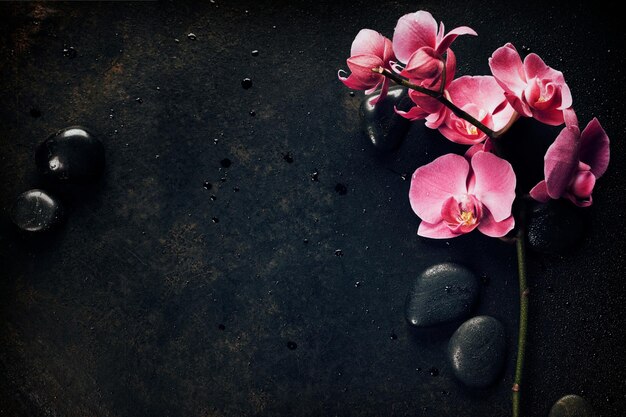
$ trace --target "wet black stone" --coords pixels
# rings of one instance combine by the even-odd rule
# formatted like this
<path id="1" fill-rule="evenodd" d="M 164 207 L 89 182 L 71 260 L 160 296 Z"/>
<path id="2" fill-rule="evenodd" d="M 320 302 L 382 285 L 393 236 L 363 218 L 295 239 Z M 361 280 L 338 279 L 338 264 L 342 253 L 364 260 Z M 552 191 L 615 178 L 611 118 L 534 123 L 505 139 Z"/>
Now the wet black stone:
<path id="1" fill-rule="evenodd" d="M 503 325 L 495 318 L 488 316 L 477 316 L 463 323 L 452 336 L 448 345 L 448 357 L 454 373 L 459 380 L 469 387 L 485 387 L 493 383 L 500 373 L 504 364 L 505 348 L 506 343 Z"/>
<path id="2" fill-rule="evenodd" d="M 94 180 L 102 174 L 105 162 L 104 145 L 83 127 L 72 126 L 53 134 L 38 146 L 35 153 L 35 161 L 39 171 L 45 177 L 69 183 L 86 183 Z"/>
<path id="3" fill-rule="evenodd" d="M 226 158 L 225 158 L 220 161 L 220 165 L 224 168 L 228 168 L 232 165 L 232 161 L 230 159 Z"/>
<path id="4" fill-rule="evenodd" d="M 529 216 L 527 228 L 527 239 L 529 247 L 538 252 L 548 254 L 564 254 L 573 249 L 582 242 L 586 231 L 586 217 L 584 212 L 585 208 L 580 208 L 565 200 L 553 200 L 543 204 L 537 203 L 533 208 Z"/>
<path id="5" fill-rule="evenodd" d="M 468 269 L 460 265 L 452 263 L 443 263 L 432 266 L 421 273 L 413 283 L 407 295 L 405 303 L 405 318 L 411 324 L 418 327 L 426 327 L 465 318 L 469 315 L 478 298 L 479 286 L 476 276 Z"/>
<path id="6" fill-rule="evenodd" d="M 348 191 L 347 187 L 343 184 L 339 183 L 337 183 L 335 187 L 335 191 L 340 195 L 346 195 Z"/>
<path id="7" fill-rule="evenodd" d="M 551 409 L 548 417 L 591 417 L 596 415 L 587 401 L 581 397 L 576 395 L 567 395 L 558 400 Z"/>
<path id="8" fill-rule="evenodd" d="M 291 341 L 289 341 L 288 343 L 287 341 L 287 346 L 289 350 L 295 350 L 297 348 L 297 344 L 295 342 Z"/>
<path id="9" fill-rule="evenodd" d="M 406 135 L 411 125 L 410 121 L 395 113 L 394 106 L 401 110 L 407 110 L 413 105 L 405 88 L 396 86 L 389 89 L 388 95 L 384 100 L 380 101 L 374 106 L 369 103 L 374 97 L 378 96 L 378 91 L 371 96 L 366 96 L 362 103 L 359 111 L 364 131 L 368 141 L 378 150 L 384 152 L 395 150 L 400 146 Z"/>
<path id="10" fill-rule="evenodd" d="M 241 83 L 243 88 L 246 89 L 248 89 L 252 87 L 252 80 L 249 78 L 244 78 Z"/>
<path id="11" fill-rule="evenodd" d="M 59 201 L 44 191 L 39 189 L 34 189 L 22 193 L 15 201 L 11 209 L 10 216 L 13 223 L 23 230 L 31 232 L 37 232 L 49 230 L 61 222 L 63 215 L 63 210 Z"/>

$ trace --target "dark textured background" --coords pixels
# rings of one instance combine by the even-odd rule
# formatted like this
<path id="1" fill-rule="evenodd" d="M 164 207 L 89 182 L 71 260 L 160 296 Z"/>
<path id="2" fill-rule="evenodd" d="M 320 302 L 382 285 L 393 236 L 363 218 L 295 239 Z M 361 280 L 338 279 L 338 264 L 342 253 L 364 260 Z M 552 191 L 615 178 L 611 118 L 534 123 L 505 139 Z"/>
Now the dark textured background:
<path id="1" fill-rule="evenodd" d="M 336 69 L 344 68 L 352 39 L 362 26 L 391 35 L 397 17 L 423 7 L 449 28 L 468 24 L 480 34 L 455 42 L 460 74 L 488 74 L 487 57 L 507 41 L 540 54 L 549 64 L 564 71 L 582 124 L 597 115 L 611 138 L 613 159 L 605 177 L 598 184 L 589 213 L 590 232 L 582 245 L 565 256 L 530 255 L 531 318 L 524 404 L 530 416 L 546 416 L 552 403 L 568 392 L 584 395 L 603 416 L 620 416 L 626 406 L 624 243 L 624 35 L 617 11 L 576 2 L 560 7 L 547 2 L 343 2 L 321 3 L 229 2 L 0 3 L 0 415 L 15 416 L 338 416 L 508 416 L 517 323 L 517 284 L 514 247 L 477 233 L 445 242 L 416 237 L 418 222 L 407 202 L 408 183 L 400 176 L 456 147 L 416 122 L 399 153 L 380 158 L 367 149 L 357 118 L 360 95 L 352 97 L 336 78 Z M 468 390 L 454 380 L 443 351 L 454 326 L 417 333 L 404 323 L 403 304 L 410 281 L 428 265 L 447 260 L 464 263 L 485 278 L 477 313 L 493 315 L 504 323 L 508 339 L 507 367 L 498 384 L 486 390 Z M 107 170 L 100 184 L 88 187 L 55 187 L 41 183 L 32 160 L 35 146 L 53 132 L 71 124 L 86 125 L 99 135 L 107 150 Z M 8 209 L 16 195 L 37 185 L 56 191 L 67 207 L 68 220 L 57 232 L 39 236 L 22 236 L 8 220 Z M 62 55 L 64 46 L 76 48 L 74 60 Z M 252 89 L 241 89 L 243 77 L 252 77 Z M 335 193 L 336 183 L 347 185 L 347 195 Z M 220 168 L 222 158 L 232 159 L 231 168 Z M 203 190 L 203 181 L 212 182 L 213 190 Z"/>

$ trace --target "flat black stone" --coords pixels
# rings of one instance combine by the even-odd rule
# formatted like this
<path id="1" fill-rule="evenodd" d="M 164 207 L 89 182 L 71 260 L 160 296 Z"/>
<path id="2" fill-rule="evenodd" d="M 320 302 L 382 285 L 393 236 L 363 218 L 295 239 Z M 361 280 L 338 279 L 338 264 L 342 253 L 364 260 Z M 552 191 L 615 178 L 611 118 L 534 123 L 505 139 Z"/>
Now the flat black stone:
<path id="1" fill-rule="evenodd" d="M 590 405 L 584 398 L 576 395 L 567 395 L 558 400 L 551 409 L 548 417 L 592 417 L 596 415 Z"/>
<path id="2" fill-rule="evenodd" d="M 365 134 L 369 143 L 376 149 L 382 152 L 387 152 L 395 150 L 400 146 L 406 135 L 411 125 L 410 121 L 397 114 L 394 110 L 395 105 L 401 110 L 408 110 L 412 105 L 406 89 L 398 86 L 394 86 L 389 88 L 388 96 L 377 103 L 375 106 L 371 104 L 371 100 L 380 95 L 378 91 L 370 95 L 366 95 L 360 107 L 359 112 Z"/>
<path id="3" fill-rule="evenodd" d="M 562 254 L 570 251 L 580 244 L 585 236 L 586 229 L 585 208 L 580 208 L 575 206 L 570 202 L 566 200 L 553 200 L 543 204 L 539 203 L 535 204 L 529 216 L 527 230 L 527 240 L 530 247 L 537 252 L 549 254 Z"/>
<path id="4" fill-rule="evenodd" d="M 21 194 L 14 203 L 11 209 L 11 219 L 21 230 L 32 232 L 39 232 L 49 230 L 61 222 L 63 215 L 63 211 L 62 206 L 59 201 L 44 191 L 39 189 L 32 189 Z"/>
<path id="5" fill-rule="evenodd" d="M 423 327 L 431 326 L 464 318 L 469 315 L 478 298 L 479 286 L 476 276 L 468 269 L 460 265 L 452 263 L 442 263 L 431 267 L 422 272 L 413 283 L 407 295 L 405 303 L 405 316 L 408 322 L 414 326 Z"/>
<path id="6" fill-rule="evenodd" d="M 452 336 L 448 345 L 448 357 L 455 376 L 467 386 L 479 388 L 491 385 L 499 375 L 504 363 L 505 349 L 505 335 L 503 325 L 495 318 L 488 316 L 477 316 L 463 323 Z"/>
<path id="7" fill-rule="evenodd" d="M 64 129 L 52 135 L 38 146 L 35 153 L 35 159 L 39 172 L 45 177 L 64 182 L 73 183 L 86 183 L 96 179 L 103 173 L 105 161 L 103 144 L 88 131 L 84 128 L 79 126 L 73 126 Z"/>

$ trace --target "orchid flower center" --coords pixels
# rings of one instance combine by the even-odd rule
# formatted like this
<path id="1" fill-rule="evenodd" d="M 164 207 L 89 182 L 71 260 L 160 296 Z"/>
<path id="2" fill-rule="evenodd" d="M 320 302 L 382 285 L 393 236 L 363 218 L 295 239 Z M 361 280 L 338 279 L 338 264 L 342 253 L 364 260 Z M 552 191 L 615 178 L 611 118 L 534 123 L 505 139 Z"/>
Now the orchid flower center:
<path id="1" fill-rule="evenodd" d="M 470 226 L 474 225 L 477 221 L 475 214 L 473 211 L 461 211 L 459 217 L 458 215 L 459 222 L 466 226 Z"/>

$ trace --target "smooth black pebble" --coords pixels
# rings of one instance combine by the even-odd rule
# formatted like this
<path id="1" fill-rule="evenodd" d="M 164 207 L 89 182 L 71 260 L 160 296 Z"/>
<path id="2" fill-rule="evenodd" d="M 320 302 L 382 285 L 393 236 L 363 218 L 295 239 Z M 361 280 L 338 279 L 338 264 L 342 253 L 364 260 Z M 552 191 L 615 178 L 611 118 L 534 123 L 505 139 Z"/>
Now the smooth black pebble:
<path id="1" fill-rule="evenodd" d="M 49 137 L 36 148 L 35 155 L 35 161 L 39 171 L 43 176 L 68 183 L 86 183 L 96 179 L 103 173 L 105 162 L 104 147 L 102 143 L 83 127 L 73 126 L 62 130 Z"/>
<path id="2" fill-rule="evenodd" d="M 411 324 L 418 327 L 426 327 L 465 318 L 470 314 L 478 298 L 479 290 L 478 279 L 470 270 L 460 265 L 452 263 L 442 263 L 430 267 L 420 274 L 413 283 L 407 295 L 405 303 L 405 318 Z"/>
<path id="3" fill-rule="evenodd" d="M 39 189 L 32 189 L 21 194 L 14 203 L 11 209 L 10 215 L 11 219 L 20 229 L 31 232 L 37 232 L 49 230 L 61 222 L 63 215 L 63 210 L 59 201 L 44 191 Z"/>
<path id="4" fill-rule="evenodd" d="M 529 247 L 538 252 L 546 254 L 564 254 L 570 251 L 580 244 L 585 236 L 586 226 L 586 219 L 582 209 L 575 206 L 567 200 L 553 200 L 543 204 L 537 203 L 533 208 L 528 219 L 527 232 L 527 239 Z"/>
<path id="5" fill-rule="evenodd" d="M 390 88 L 387 97 L 377 103 L 375 106 L 371 104 L 371 100 L 379 95 L 378 91 L 372 95 L 366 95 L 362 103 L 359 111 L 366 136 L 375 149 L 384 152 L 395 150 L 400 146 L 411 126 L 411 122 L 407 119 L 397 114 L 394 110 L 394 106 L 397 106 L 399 110 L 407 110 L 413 106 L 405 88 L 396 86 Z"/>
<path id="6" fill-rule="evenodd" d="M 448 358 L 456 377 L 468 387 L 485 387 L 493 383 L 499 375 L 504 364 L 505 349 L 506 345 L 504 327 L 497 319 L 489 316 L 478 316 L 465 321 L 453 334 L 448 345 Z"/>
<path id="7" fill-rule="evenodd" d="M 558 400 L 551 409 L 548 417 L 591 417 L 596 415 L 593 410 L 586 400 L 579 396 L 575 395 L 567 395 Z"/>

